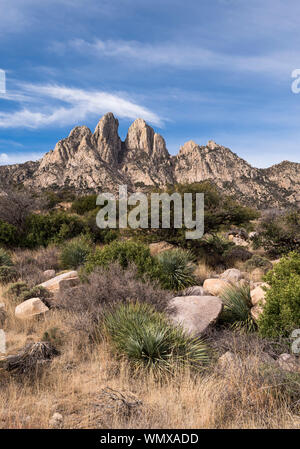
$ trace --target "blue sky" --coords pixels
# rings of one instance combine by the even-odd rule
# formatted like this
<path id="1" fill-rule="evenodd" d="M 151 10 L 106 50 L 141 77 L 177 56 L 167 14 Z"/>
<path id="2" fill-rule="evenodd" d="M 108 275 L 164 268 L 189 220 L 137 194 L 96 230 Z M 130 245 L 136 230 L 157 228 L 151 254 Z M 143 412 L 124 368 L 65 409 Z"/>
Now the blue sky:
<path id="1" fill-rule="evenodd" d="M 120 135 L 124 139 L 129 125 L 135 118 L 142 117 L 165 137 L 168 149 L 174 155 L 187 140 L 192 139 L 202 145 L 211 139 L 228 147 L 255 166 L 265 167 L 286 159 L 300 162 L 300 96 L 291 92 L 291 72 L 300 67 L 300 1 L 294 0 L 99 0 L 0 0 L 0 68 L 6 72 L 6 94 L 0 94 L 0 164 L 13 163 L 38 158 L 54 147 L 56 142 L 67 135 L 74 126 L 85 124 L 93 130 L 102 114 L 112 111 L 120 120 Z"/>

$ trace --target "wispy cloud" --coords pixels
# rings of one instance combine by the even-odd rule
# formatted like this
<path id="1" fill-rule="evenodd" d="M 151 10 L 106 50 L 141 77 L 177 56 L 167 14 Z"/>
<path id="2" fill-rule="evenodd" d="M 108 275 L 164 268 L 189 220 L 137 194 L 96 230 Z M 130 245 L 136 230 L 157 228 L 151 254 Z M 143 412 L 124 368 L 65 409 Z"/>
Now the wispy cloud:
<path id="1" fill-rule="evenodd" d="M 7 99 L 21 102 L 19 110 L 0 112 L 0 128 L 40 128 L 53 125 L 58 126 L 72 125 L 108 112 L 112 112 L 121 118 L 134 119 L 141 117 L 153 124 L 159 125 L 163 122 L 157 114 L 127 98 L 125 94 L 112 93 L 94 90 L 86 90 L 55 85 L 34 85 L 28 84 L 22 86 L 23 92 L 16 94 L 11 94 Z"/>
<path id="2" fill-rule="evenodd" d="M 115 58 L 122 60 L 136 61 L 138 63 L 161 66 L 171 66 L 176 68 L 193 69 L 209 69 L 216 68 L 221 70 L 236 71 L 259 73 L 277 76 L 291 71 L 298 59 L 297 53 L 292 51 L 284 51 L 268 52 L 264 54 L 249 54 L 246 56 L 243 54 L 222 52 L 212 49 L 202 47 L 191 43 L 167 42 L 154 44 L 135 41 L 115 40 L 96 40 L 91 42 L 80 39 L 74 39 L 64 44 L 53 44 L 52 50 L 62 52 L 64 48 L 70 48 L 81 53 L 101 57 Z"/>

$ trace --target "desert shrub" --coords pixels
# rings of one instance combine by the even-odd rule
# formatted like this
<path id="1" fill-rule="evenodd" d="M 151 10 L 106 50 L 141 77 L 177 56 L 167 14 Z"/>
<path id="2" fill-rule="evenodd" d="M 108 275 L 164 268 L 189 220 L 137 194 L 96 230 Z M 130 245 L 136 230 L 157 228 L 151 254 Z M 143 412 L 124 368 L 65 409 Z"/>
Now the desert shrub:
<path id="1" fill-rule="evenodd" d="M 30 214 L 37 209 L 39 209 L 40 203 L 38 199 L 32 195 L 24 191 L 9 191 L 4 195 L 0 195 L 0 220 L 4 222 L 8 223 L 13 226 L 19 231 L 23 231 L 26 227 L 27 219 Z"/>
<path id="2" fill-rule="evenodd" d="M 267 215 L 261 222 L 256 235 L 253 240 L 253 242 L 256 248 L 263 247 L 271 257 L 279 257 L 287 254 L 292 251 L 300 251 L 300 211 L 293 211 L 284 215 L 274 216 Z"/>
<path id="3" fill-rule="evenodd" d="M 138 272 L 135 266 L 129 265 L 125 271 L 118 263 L 112 263 L 108 270 L 104 267 L 97 267 L 88 277 L 85 283 L 81 284 L 74 288 L 61 293 L 59 300 L 59 306 L 65 308 L 75 314 L 75 324 L 77 329 L 87 332 L 92 336 L 95 332 L 95 327 L 101 318 L 104 311 L 120 303 L 125 303 L 129 300 L 136 301 L 140 301 L 151 305 L 158 311 L 166 310 L 168 302 L 171 297 L 170 293 L 161 289 L 157 283 L 138 279 Z"/>
<path id="4" fill-rule="evenodd" d="M 219 265 L 225 265 L 226 256 L 225 258 L 226 253 L 234 247 L 234 243 L 230 241 L 223 237 L 215 234 L 205 236 L 201 241 L 198 253 L 200 258 L 204 260 L 209 266 L 215 267 Z"/>
<path id="5" fill-rule="evenodd" d="M 2 244 L 9 247 L 13 247 L 17 244 L 19 240 L 19 236 L 18 231 L 16 227 L 8 223 L 3 221 L 0 218 L 0 244 Z"/>
<path id="6" fill-rule="evenodd" d="M 62 268 L 72 268 L 76 269 L 77 268 L 85 263 L 89 254 L 91 253 L 92 247 L 91 241 L 85 236 L 79 236 L 63 244 L 61 253 L 60 257 L 60 261 Z"/>
<path id="7" fill-rule="evenodd" d="M 36 285 L 41 283 L 45 280 L 43 272 L 48 269 L 52 269 L 57 270 L 59 267 L 59 251 L 57 247 L 53 246 L 49 246 L 46 248 L 42 247 L 36 250 L 21 250 L 19 249 L 14 252 L 14 261 L 15 267 L 18 273 L 18 277 L 28 284 L 30 288 Z"/>
<path id="8" fill-rule="evenodd" d="M 89 195 L 83 196 L 74 200 L 71 207 L 71 211 L 76 213 L 80 215 L 84 215 L 87 211 L 88 212 L 92 211 L 97 208 L 96 202 L 97 196 L 96 194 L 91 194 L 93 195 Z"/>
<path id="9" fill-rule="evenodd" d="M 160 254 L 156 256 L 159 264 L 160 271 L 158 275 L 158 278 L 163 288 L 174 290 L 180 290 L 195 284 L 196 280 L 195 275 L 194 277 L 195 266 L 192 261 L 193 259 L 192 254 L 188 251 L 181 249 L 175 249 L 171 250 L 165 251 Z"/>
<path id="10" fill-rule="evenodd" d="M 27 293 L 29 289 L 28 285 L 24 282 L 23 281 L 19 281 L 19 282 L 12 283 L 7 289 L 4 294 L 5 296 L 6 297 L 14 301 L 18 300 L 22 294 L 26 292 Z"/>
<path id="11" fill-rule="evenodd" d="M 27 222 L 27 230 L 24 242 L 25 247 L 33 248 L 37 246 L 46 246 L 52 243 L 59 243 L 63 241 L 85 233 L 87 229 L 84 220 L 80 217 L 62 212 L 53 212 L 53 213 L 42 215 L 33 214 L 28 217 Z"/>
<path id="12" fill-rule="evenodd" d="M 153 257 L 150 254 L 149 248 L 141 243 L 132 241 L 121 241 L 117 240 L 102 248 L 98 249 L 93 253 L 89 255 L 85 266 L 88 273 L 92 272 L 97 266 L 108 267 L 113 262 L 118 262 L 122 268 L 127 268 L 129 264 L 134 263 L 136 266 L 139 274 L 142 275 L 146 273 L 151 276 L 155 276 L 155 270 L 157 270 L 157 264 Z"/>
<path id="13" fill-rule="evenodd" d="M 10 282 L 12 282 L 16 280 L 18 276 L 18 274 L 14 266 L 8 266 L 2 265 L 4 266 L 0 266 L 0 283 L 2 284 L 6 284 Z"/>
<path id="14" fill-rule="evenodd" d="M 9 266 L 13 265 L 11 258 L 11 257 L 8 252 L 4 250 L 4 249 L 0 247 L 0 266 L 6 265 L 4 266 Z"/>
<path id="15" fill-rule="evenodd" d="M 255 330 L 256 327 L 250 312 L 252 307 L 250 293 L 250 287 L 246 285 L 247 286 L 231 286 L 225 289 L 220 295 L 223 301 L 224 309 L 221 316 L 221 322 L 228 324 L 234 329 L 249 331 Z"/>
<path id="16" fill-rule="evenodd" d="M 171 373 L 175 367 L 186 365 L 192 367 L 201 367 L 208 359 L 207 346 L 200 340 L 187 337 L 181 327 L 175 327 L 170 324 L 162 313 L 155 311 L 152 307 L 147 304 L 143 304 L 138 303 L 121 304 L 114 310 L 106 314 L 104 318 L 104 327 L 109 339 L 118 355 L 125 356 L 136 370 L 145 369 L 149 369 L 161 374 Z"/>
<path id="17" fill-rule="evenodd" d="M 41 286 L 35 286 L 31 288 L 23 291 L 19 296 L 20 302 L 25 301 L 32 298 L 40 298 L 48 307 L 52 306 L 50 301 L 51 295 L 48 290 Z"/>
<path id="18" fill-rule="evenodd" d="M 300 253 L 293 252 L 288 255 L 283 257 L 279 263 L 274 266 L 272 270 L 268 272 L 264 279 L 271 286 L 266 292 L 266 303 L 264 307 L 263 312 L 258 321 L 260 333 L 265 336 L 274 336 L 287 335 L 293 330 L 299 328 L 300 318 Z"/>
<path id="19" fill-rule="evenodd" d="M 252 253 L 242 246 L 235 246 L 225 251 L 223 255 L 224 259 L 224 265 L 227 267 L 231 267 L 240 262 L 244 262 L 248 260 L 252 257 Z"/>
<path id="20" fill-rule="evenodd" d="M 56 327 L 52 327 L 48 329 L 43 333 L 41 341 L 49 342 L 53 347 L 58 348 L 62 346 L 65 340 L 65 335 L 63 331 Z"/>
<path id="21" fill-rule="evenodd" d="M 271 262 L 267 259 L 258 255 L 254 255 L 248 260 L 247 260 L 244 266 L 247 271 L 251 271 L 256 268 L 262 268 L 262 269 L 267 271 L 271 269 L 272 269 L 273 266 Z"/>

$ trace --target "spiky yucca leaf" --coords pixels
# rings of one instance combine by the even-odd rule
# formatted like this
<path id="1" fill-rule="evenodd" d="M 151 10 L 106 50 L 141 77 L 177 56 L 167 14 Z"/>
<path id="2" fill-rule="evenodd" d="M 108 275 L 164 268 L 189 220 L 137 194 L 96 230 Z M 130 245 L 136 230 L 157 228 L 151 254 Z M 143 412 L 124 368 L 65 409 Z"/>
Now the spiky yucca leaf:
<path id="1" fill-rule="evenodd" d="M 160 280 L 163 287 L 172 290 L 180 290 L 195 284 L 195 275 L 194 277 L 195 266 L 192 261 L 192 256 L 190 252 L 185 250 L 179 249 L 169 250 L 162 253 L 157 256 L 158 261 L 160 266 L 161 272 Z"/>
<path id="2" fill-rule="evenodd" d="M 118 353 L 119 354 L 127 357 L 135 369 L 139 369 L 144 368 L 152 370 L 156 373 L 169 373 L 179 366 L 185 366 L 198 367 L 208 361 L 207 348 L 203 341 L 186 336 L 182 328 L 171 326 L 163 314 L 155 311 L 150 305 L 138 303 L 133 303 L 123 304 L 113 311 L 106 314 L 104 320 L 104 327 L 109 339 Z"/>
<path id="3" fill-rule="evenodd" d="M 221 295 L 224 305 L 224 309 L 221 317 L 221 321 L 225 322 L 230 324 L 232 328 L 248 331 L 253 331 L 256 327 L 254 320 L 252 318 L 250 313 L 252 305 L 251 303 L 250 288 L 248 285 L 242 286 L 231 286 L 224 289 Z"/>

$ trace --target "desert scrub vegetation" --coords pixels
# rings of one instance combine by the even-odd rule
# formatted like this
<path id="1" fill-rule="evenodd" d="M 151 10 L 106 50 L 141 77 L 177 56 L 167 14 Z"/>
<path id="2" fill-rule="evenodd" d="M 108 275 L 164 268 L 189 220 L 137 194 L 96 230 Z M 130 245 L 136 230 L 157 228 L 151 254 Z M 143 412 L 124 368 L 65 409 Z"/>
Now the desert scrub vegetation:
<path id="1" fill-rule="evenodd" d="M 254 321 L 251 316 L 251 306 L 252 308 L 250 293 L 250 289 L 249 285 L 233 285 L 228 287 L 222 292 L 220 296 L 223 300 L 224 308 L 220 320 L 224 324 L 229 324 L 232 329 L 235 330 L 250 332 L 256 330 L 256 325 Z"/>
<path id="2" fill-rule="evenodd" d="M 108 270 L 106 267 L 98 267 L 90 274 L 85 278 L 85 282 L 70 290 L 67 290 L 61 294 L 59 303 L 60 307 L 73 313 L 74 328 L 85 331 L 92 339 L 97 339 L 101 338 L 97 329 L 105 311 L 115 307 L 119 304 L 125 304 L 129 301 L 140 301 L 153 307 L 159 312 L 164 311 L 167 307 L 168 302 L 171 297 L 171 293 L 161 288 L 158 283 L 152 282 L 150 280 L 140 279 L 136 266 L 132 264 L 125 269 L 116 262 L 110 265 Z"/>
<path id="3" fill-rule="evenodd" d="M 85 264 L 89 255 L 92 251 L 92 243 L 90 239 L 86 236 L 78 236 L 71 240 L 63 243 L 61 248 L 60 261 L 61 267 L 64 269 L 71 268 L 75 269 Z"/>
<path id="4" fill-rule="evenodd" d="M 149 247 L 139 242 L 128 240 L 126 241 L 116 240 L 107 245 L 102 248 L 97 248 L 94 253 L 90 254 L 87 259 L 85 266 L 88 273 L 92 272 L 97 266 L 107 267 L 114 262 L 118 262 L 122 268 L 127 268 L 129 264 L 134 263 L 137 268 L 139 274 L 142 275 L 147 274 L 151 276 L 157 269 L 157 264 L 150 253 Z"/>
<path id="5" fill-rule="evenodd" d="M 251 258 L 246 261 L 244 265 L 245 270 L 250 271 L 254 270 L 256 268 L 260 268 L 266 272 L 271 269 L 272 269 L 273 265 L 272 264 L 267 258 L 254 254 Z"/>
<path id="6" fill-rule="evenodd" d="M 164 288 L 177 291 L 196 284 L 196 278 L 194 274 L 196 266 L 193 262 L 194 257 L 189 251 L 178 248 L 179 249 L 169 250 L 164 252 L 156 256 L 159 266 L 159 270 L 158 277 L 161 285 Z"/>
<path id="7" fill-rule="evenodd" d="M 207 363 L 208 359 L 208 350 L 206 345 L 201 340 L 186 336 L 182 328 L 173 326 L 168 321 L 162 313 L 156 311 L 153 307 L 148 304 L 137 303 L 122 304 L 118 306 L 112 311 L 105 314 L 104 319 L 104 330 L 118 355 L 126 357 L 132 366 L 134 370 L 139 372 L 142 369 L 151 370 L 157 375 L 170 374 L 180 367 L 185 366 L 193 367 L 198 369 Z"/>
<path id="8" fill-rule="evenodd" d="M 254 246 L 257 248 L 261 247 L 272 257 L 280 257 L 287 254 L 292 251 L 300 251 L 300 213 L 299 209 L 294 211 L 290 211 L 284 214 L 278 214 L 270 212 L 261 219 L 256 235 L 253 240 Z"/>
<path id="9" fill-rule="evenodd" d="M 300 252 L 292 252 L 288 255 L 283 257 L 265 276 L 265 281 L 271 286 L 266 291 L 266 303 L 264 307 L 263 312 L 258 322 L 260 333 L 265 336 L 272 336 L 287 335 L 295 329 L 299 328 L 300 320 Z"/>

